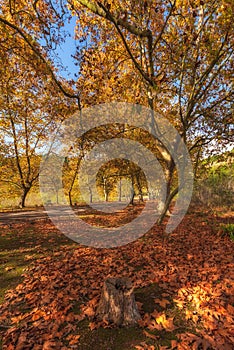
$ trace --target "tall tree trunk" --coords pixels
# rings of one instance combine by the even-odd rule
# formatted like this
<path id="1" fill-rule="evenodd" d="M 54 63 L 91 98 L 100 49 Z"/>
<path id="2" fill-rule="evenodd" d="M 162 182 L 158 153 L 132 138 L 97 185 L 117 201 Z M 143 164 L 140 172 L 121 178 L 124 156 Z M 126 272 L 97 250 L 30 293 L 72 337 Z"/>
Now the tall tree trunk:
<path id="1" fill-rule="evenodd" d="M 164 206 L 163 210 L 158 220 L 158 222 L 160 225 L 168 212 L 168 210 L 172 200 L 178 192 L 179 188 L 178 187 L 176 188 L 171 192 L 167 198 L 165 203 Z"/>
<path id="2" fill-rule="evenodd" d="M 107 181 L 107 180 L 105 177 L 103 180 L 103 186 L 104 194 L 105 202 L 108 202 L 109 192 L 107 186 L 108 186 Z"/>
<path id="3" fill-rule="evenodd" d="M 169 163 L 168 170 L 167 168 L 166 172 L 166 201 L 168 197 L 169 198 L 171 191 L 172 182 L 173 176 L 175 165 L 175 164 L 172 158 L 171 159 Z"/>
<path id="4" fill-rule="evenodd" d="M 105 202 L 108 202 L 109 198 L 109 193 L 105 188 L 105 193 L 104 191 L 105 195 Z"/>
<path id="5" fill-rule="evenodd" d="M 122 181 L 120 177 L 119 188 L 119 202 L 123 201 L 122 200 Z"/>
<path id="6" fill-rule="evenodd" d="M 136 175 L 136 181 L 139 194 L 139 198 L 140 202 L 143 202 L 143 197 L 142 188 L 139 177 L 139 171 Z"/>
<path id="7" fill-rule="evenodd" d="M 172 182 L 175 165 L 175 164 L 172 158 L 171 160 L 168 167 L 168 168 L 166 172 L 166 182 L 167 180 L 166 187 L 166 198 L 165 203 L 161 206 L 163 206 L 162 211 L 159 218 L 158 223 L 161 224 L 166 215 L 171 215 L 170 212 L 169 208 L 172 201 L 172 200 L 178 192 L 178 188 L 177 188 L 171 192 Z"/>
<path id="8" fill-rule="evenodd" d="M 59 202 L 59 190 L 56 189 L 56 203 L 58 206 Z"/>
<path id="9" fill-rule="evenodd" d="M 132 186 L 131 190 L 130 199 L 130 204 L 133 205 L 134 205 L 134 201 L 135 193 L 133 186 Z"/>
<path id="10" fill-rule="evenodd" d="M 92 187 L 88 185 L 89 195 L 89 203 L 93 203 L 93 196 Z"/>
<path id="11" fill-rule="evenodd" d="M 81 158 L 79 158 L 77 162 L 75 171 L 73 175 L 72 179 L 68 193 L 69 199 L 69 203 L 71 207 L 73 205 L 72 198 L 72 192 L 74 185 L 75 181 L 79 168 L 81 160 Z"/>
<path id="12" fill-rule="evenodd" d="M 26 198 L 29 191 L 31 187 L 28 187 L 24 186 L 22 190 L 21 198 L 20 201 L 19 206 L 20 208 L 24 208 L 25 206 Z"/>

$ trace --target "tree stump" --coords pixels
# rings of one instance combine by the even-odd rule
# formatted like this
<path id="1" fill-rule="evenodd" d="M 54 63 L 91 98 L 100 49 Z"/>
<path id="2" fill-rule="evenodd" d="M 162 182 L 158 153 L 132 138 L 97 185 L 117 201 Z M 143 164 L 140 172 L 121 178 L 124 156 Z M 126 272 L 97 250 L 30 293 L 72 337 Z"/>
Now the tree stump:
<path id="1" fill-rule="evenodd" d="M 141 317 L 138 310 L 135 300 L 135 297 L 133 291 L 133 286 L 131 282 L 128 278 L 108 278 L 104 283 L 100 301 L 97 309 L 96 316 L 98 320 L 102 320 L 114 325 L 121 326 L 128 326 L 136 324 Z"/>

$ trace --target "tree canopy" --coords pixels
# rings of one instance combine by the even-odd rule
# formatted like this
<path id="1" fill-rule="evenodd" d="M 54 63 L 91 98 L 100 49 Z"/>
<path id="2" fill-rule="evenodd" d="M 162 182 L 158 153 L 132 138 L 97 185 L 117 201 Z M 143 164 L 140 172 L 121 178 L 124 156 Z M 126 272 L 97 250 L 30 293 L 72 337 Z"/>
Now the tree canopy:
<path id="1" fill-rule="evenodd" d="M 45 136 L 42 131 L 50 120 L 53 124 L 57 119 L 59 114 L 62 120 L 75 111 L 97 104 L 113 101 L 123 101 L 147 106 L 169 120 L 183 139 L 188 148 L 195 165 L 202 154 L 202 150 L 210 144 L 223 145 L 230 142 L 232 136 L 233 102 L 233 2 L 228 0 L 125 1 L 64 0 L 59 2 L 50 0 L 11 1 L 2 1 L 0 16 L 2 74 L 1 93 L 1 127 L 7 138 L 10 131 L 14 139 L 14 156 L 16 160 L 16 168 L 20 178 L 21 186 L 24 190 L 35 177 L 29 169 L 29 151 L 28 130 L 34 128 L 34 140 Z M 74 59 L 77 63 L 77 80 L 73 81 L 60 77 L 61 62 L 56 57 L 56 49 L 66 38 L 66 23 L 73 17 L 77 18 L 73 37 L 78 43 Z M 173 159 L 163 144 L 156 139 L 157 151 L 163 160 L 168 186 L 168 195 L 172 198 L 176 194 L 175 187 L 176 171 Z M 28 166 L 21 168 L 19 154 L 23 152 Z M 152 130 L 157 126 L 152 112 Z M 24 138 L 24 145 L 20 142 L 20 138 Z M 17 135 L 19 128 L 21 136 Z"/>

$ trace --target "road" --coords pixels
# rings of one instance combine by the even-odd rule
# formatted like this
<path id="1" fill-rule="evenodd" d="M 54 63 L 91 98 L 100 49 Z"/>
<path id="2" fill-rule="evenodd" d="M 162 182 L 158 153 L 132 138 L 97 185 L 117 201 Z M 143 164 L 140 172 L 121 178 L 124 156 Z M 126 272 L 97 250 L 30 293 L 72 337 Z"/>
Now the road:
<path id="1" fill-rule="evenodd" d="M 3 225 L 20 222 L 31 222 L 39 220 L 48 218 L 47 211 L 44 207 L 39 207 L 32 209 L 26 209 L 11 211 L 4 212 L 0 212 L 0 225 Z M 124 209 L 130 203 L 126 202 L 114 202 L 102 203 L 93 203 L 91 211 L 96 210 L 101 212 L 112 213 L 116 211 Z M 69 213 L 71 209 L 71 206 L 50 206 L 48 208 L 50 217 L 56 216 L 57 217 L 69 217 Z M 90 209 L 89 205 L 79 205 L 72 207 L 72 210 L 76 213 L 74 214 L 79 214 Z"/>
<path id="2" fill-rule="evenodd" d="M 36 209 L 24 210 L 20 210 L 9 212 L 0 212 L 0 225 L 2 225 L 20 222 L 24 222 L 26 221 L 31 222 L 43 219 L 48 218 L 47 212 L 45 208 L 38 208 Z M 68 213 L 68 208 L 66 207 L 51 207 L 50 210 L 50 216 L 57 216 L 59 211 L 59 216 L 66 216 Z M 88 208 L 84 206 L 80 206 L 73 209 L 76 213 L 84 211 Z"/>

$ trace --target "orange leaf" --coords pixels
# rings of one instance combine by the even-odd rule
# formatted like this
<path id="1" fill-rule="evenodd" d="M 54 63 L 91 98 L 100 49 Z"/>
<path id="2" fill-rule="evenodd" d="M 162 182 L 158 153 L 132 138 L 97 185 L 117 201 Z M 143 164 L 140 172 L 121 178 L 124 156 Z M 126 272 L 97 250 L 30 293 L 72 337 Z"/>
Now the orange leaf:
<path id="1" fill-rule="evenodd" d="M 88 307 L 84 309 L 84 313 L 86 316 L 91 317 L 95 315 L 94 309 L 92 307 Z"/>
<path id="2" fill-rule="evenodd" d="M 70 345 L 74 345 L 77 344 L 77 343 L 79 340 L 81 336 L 82 335 L 74 335 L 73 337 L 69 342 Z"/>
<path id="3" fill-rule="evenodd" d="M 152 330 L 156 330 L 154 329 L 161 331 L 163 328 L 161 324 L 157 324 L 156 320 L 153 320 L 148 326 L 149 329 Z"/>
<path id="4" fill-rule="evenodd" d="M 91 331 L 97 328 L 97 324 L 94 322 L 90 322 L 89 325 L 89 327 Z"/>
<path id="5" fill-rule="evenodd" d="M 48 340 L 49 341 L 46 341 L 44 342 L 42 350 L 51 350 L 55 349 L 56 343 L 56 342 Z"/>
<path id="6" fill-rule="evenodd" d="M 178 343 L 176 340 L 171 340 L 171 349 L 173 349 L 177 347 Z"/>

